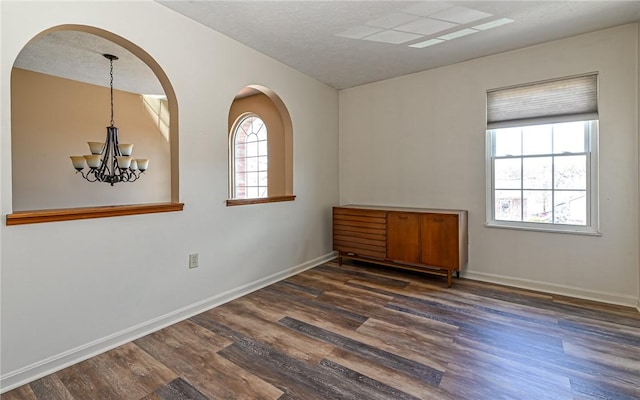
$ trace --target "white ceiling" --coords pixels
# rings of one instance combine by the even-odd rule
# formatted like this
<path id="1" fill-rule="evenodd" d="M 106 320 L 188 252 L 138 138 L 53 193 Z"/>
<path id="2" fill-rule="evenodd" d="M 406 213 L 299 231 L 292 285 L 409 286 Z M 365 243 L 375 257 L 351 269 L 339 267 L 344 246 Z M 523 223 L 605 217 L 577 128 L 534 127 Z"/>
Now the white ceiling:
<path id="1" fill-rule="evenodd" d="M 338 89 L 342 89 L 463 61 L 640 20 L 640 1 L 337 1 L 178 1 L 156 0 L 161 4 Z M 18 67 L 101 85 L 108 85 L 108 61 L 102 57 L 102 53 L 112 53 L 121 58 L 115 62 L 114 87 L 144 94 L 161 94 L 162 90 L 150 69 L 129 52 L 109 41 L 84 33 L 62 31 L 37 38 L 25 47 L 14 64 Z M 487 24 L 497 20 L 506 24 L 489 29 Z M 438 43 L 421 48 L 425 44 Z"/>

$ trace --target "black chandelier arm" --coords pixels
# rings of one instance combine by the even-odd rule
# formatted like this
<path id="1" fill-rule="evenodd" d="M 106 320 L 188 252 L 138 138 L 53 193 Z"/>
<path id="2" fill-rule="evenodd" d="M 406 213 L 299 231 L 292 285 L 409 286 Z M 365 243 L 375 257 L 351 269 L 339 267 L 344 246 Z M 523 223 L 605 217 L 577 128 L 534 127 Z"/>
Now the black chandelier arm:
<path id="1" fill-rule="evenodd" d="M 86 173 L 82 170 L 76 169 L 76 173 L 79 173 L 86 180 L 90 182 L 105 182 L 111 184 L 112 186 L 116 183 L 127 182 L 134 182 L 140 178 L 144 171 L 136 170 L 129 168 L 121 168 L 116 166 L 115 170 L 113 175 L 109 174 L 102 174 L 99 172 L 99 168 L 91 168 Z"/>

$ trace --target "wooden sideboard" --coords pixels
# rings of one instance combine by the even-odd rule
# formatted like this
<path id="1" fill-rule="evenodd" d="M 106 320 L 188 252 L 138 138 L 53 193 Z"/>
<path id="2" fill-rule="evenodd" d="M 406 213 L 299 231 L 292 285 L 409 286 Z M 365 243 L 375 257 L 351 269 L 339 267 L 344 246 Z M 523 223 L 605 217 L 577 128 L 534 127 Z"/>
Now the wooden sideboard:
<path id="1" fill-rule="evenodd" d="M 447 284 L 451 288 L 453 272 L 458 273 L 468 260 L 468 231 L 466 210 L 448 210 L 392 207 L 350 205 L 333 207 L 333 249 L 339 253 L 339 263 L 343 258 L 363 261 L 416 271 L 439 275 L 447 277 Z"/>

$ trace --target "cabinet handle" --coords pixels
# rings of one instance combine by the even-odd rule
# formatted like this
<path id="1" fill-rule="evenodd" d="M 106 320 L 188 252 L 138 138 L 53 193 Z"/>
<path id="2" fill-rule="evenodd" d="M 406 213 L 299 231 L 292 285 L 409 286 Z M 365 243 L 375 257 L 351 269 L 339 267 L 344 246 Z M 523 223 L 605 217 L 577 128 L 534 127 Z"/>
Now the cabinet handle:
<path id="1" fill-rule="evenodd" d="M 444 222 L 444 218 L 442 217 L 435 217 L 431 219 L 433 220 L 431 221 L 440 223 Z"/>
<path id="2" fill-rule="evenodd" d="M 398 216 L 397 218 L 401 220 L 406 220 L 409 218 L 406 216 Z"/>

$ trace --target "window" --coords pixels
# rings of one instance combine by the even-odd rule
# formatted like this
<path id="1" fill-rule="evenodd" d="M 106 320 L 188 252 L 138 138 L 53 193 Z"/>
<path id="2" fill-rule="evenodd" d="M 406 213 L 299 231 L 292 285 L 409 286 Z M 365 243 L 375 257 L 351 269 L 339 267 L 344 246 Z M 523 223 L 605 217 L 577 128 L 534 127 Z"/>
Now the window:
<path id="1" fill-rule="evenodd" d="M 233 153 L 232 157 L 233 163 L 233 197 L 238 199 L 257 198 L 268 197 L 268 151 L 267 128 L 263 120 L 256 115 L 249 115 L 241 118 L 236 125 L 232 136 L 233 144 Z"/>
<path id="2" fill-rule="evenodd" d="M 489 91 L 487 97 L 487 225 L 492 226 L 593 234 L 597 234 L 598 227 L 597 204 L 597 148 L 598 126 L 597 103 L 597 74 L 589 75 Z"/>

